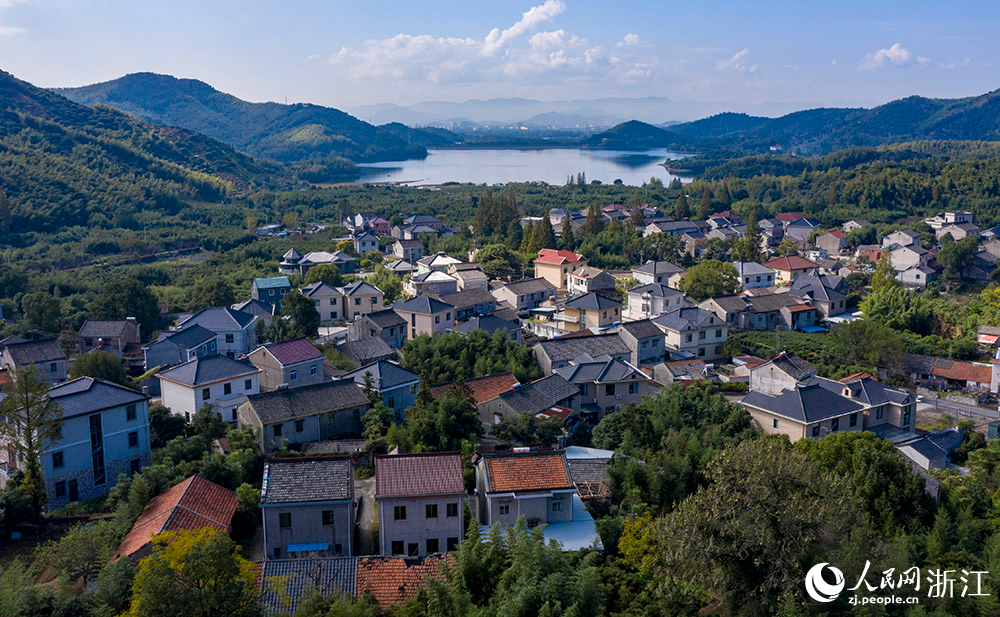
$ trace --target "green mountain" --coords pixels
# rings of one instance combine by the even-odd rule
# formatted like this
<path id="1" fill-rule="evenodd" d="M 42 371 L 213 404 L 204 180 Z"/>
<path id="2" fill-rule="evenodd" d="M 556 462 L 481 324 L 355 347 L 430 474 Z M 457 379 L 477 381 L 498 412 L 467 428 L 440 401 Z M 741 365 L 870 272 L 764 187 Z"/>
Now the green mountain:
<path id="1" fill-rule="evenodd" d="M 278 165 L 253 159 L 220 142 L 189 130 L 157 126 L 105 106 L 86 107 L 0 71 L 0 187 L 10 205 L 0 210 L 0 237 L 30 232 L 45 232 L 73 226 L 141 228 L 134 216 L 142 210 L 177 211 L 185 201 L 217 201 L 234 189 L 285 179 L 286 171 Z"/>
<path id="2" fill-rule="evenodd" d="M 183 127 L 217 139 L 251 155 L 283 162 L 299 161 L 318 157 L 341 156 L 357 162 L 419 158 L 426 155 L 426 149 L 419 144 L 409 143 L 394 134 L 371 125 L 336 109 L 308 104 L 251 103 L 219 91 L 200 81 L 150 73 L 135 73 L 111 81 L 75 88 L 63 88 L 55 91 L 72 100 L 86 105 L 105 104 L 158 124 Z"/>
<path id="3" fill-rule="evenodd" d="M 670 147 L 678 142 L 679 136 L 668 130 L 643 122 L 631 120 L 584 139 L 580 144 L 590 147 L 612 149 L 630 149 L 647 148 Z"/>
<path id="4" fill-rule="evenodd" d="M 446 129 L 430 127 L 412 128 L 398 122 L 392 122 L 377 127 L 395 135 L 409 144 L 416 144 L 427 147 L 436 147 L 453 145 L 463 142 L 463 137 Z"/>

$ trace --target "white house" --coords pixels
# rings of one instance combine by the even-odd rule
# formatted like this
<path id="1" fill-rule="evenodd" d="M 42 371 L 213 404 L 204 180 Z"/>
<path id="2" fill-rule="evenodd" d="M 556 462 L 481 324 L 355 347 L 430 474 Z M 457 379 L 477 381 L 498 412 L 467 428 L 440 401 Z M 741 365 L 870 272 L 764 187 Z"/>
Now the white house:
<path id="1" fill-rule="evenodd" d="M 172 413 L 184 416 L 188 422 L 206 404 L 211 405 L 225 422 L 237 421 L 237 406 L 246 401 L 246 396 L 260 393 L 260 370 L 251 364 L 217 355 L 194 359 L 155 375 L 160 379 L 162 404 L 170 409 Z"/>

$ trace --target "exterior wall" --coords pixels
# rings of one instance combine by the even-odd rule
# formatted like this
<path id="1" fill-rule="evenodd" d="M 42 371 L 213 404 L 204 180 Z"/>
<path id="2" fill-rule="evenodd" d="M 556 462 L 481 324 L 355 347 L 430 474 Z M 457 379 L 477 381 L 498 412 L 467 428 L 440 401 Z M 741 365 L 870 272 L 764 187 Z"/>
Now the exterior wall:
<path id="1" fill-rule="evenodd" d="M 385 308 L 383 302 L 383 294 L 376 294 L 352 296 L 345 296 L 343 313 L 344 319 L 353 321 L 362 315 L 366 315 L 370 313 L 379 311 Z"/>
<path id="2" fill-rule="evenodd" d="M 144 365 L 146 370 L 161 366 L 173 366 L 181 364 L 197 357 L 203 357 L 219 353 L 219 336 L 216 337 L 192 349 L 184 349 L 168 340 L 159 341 L 144 348 Z"/>
<path id="3" fill-rule="evenodd" d="M 641 339 L 635 338 L 625 330 L 622 330 L 619 335 L 633 351 L 628 361 L 635 366 L 640 366 L 645 363 L 656 362 L 664 359 L 666 350 L 665 341 L 665 336 L 650 337 Z"/>
<path id="4" fill-rule="evenodd" d="M 116 484 L 119 473 L 130 474 L 132 461 L 137 461 L 140 468 L 149 465 L 151 460 L 148 414 L 148 402 L 142 401 L 135 404 L 136 415 L 134 420 L 127 420 L 127 406 L 121 406 L 86 415 L 65 419 L 62 428 L 62 437 L 42 451 L 42 469 L 48 501 L 47 508 L 51 510 L 62 507 L 70 503 L 68 486 L 71 481 L 76 480 L 80 501 L 86 501 L 104 495 Z M 95 487 L 91 443 L 90 420 L 91 415 L 100 415 L 105 467 L 105 481 Z M 53 467 L 53 454 L 57 452 L 62 452 L 63 464 L 58 468 Z M 56 483 L 61 483 L 67 487 L 65 494 L 56 496 Z M 136 446 L 129 447 L 129 437 L 130 433 L 136 433 Z"/>
<path id="5" fill-rule="evenodd" d="M 606 415 L 640 400 L 642 396 L 656 394 L 660 389 L 658 385 L 649 379 L 601 383 L 594 382 L 577 384 L 580 388 L 581 405 L 594 405 L 602 409 L 596 418 L 587 418 L 591 421 L 598 422 Z M 608 386 L 613 387 L 613 391 L 609 393 Z"/>
<path id="6" fill-rule="evenodd" d="M 769 287 L 775 284 L 774 273 L 770 273 L 765 275 L 750 275 L 742 277 L 742 284 L 745 289 L 765 287 Z"/>
<path id="7" fill-rule="evenodd" d="M 258 289 L 255 283 L 252 283 L 252 298 L 275 306 L 280 308 L 281 299 L 290 291 L 290 287 L 285 287 L 262 289 Z"/>
<path id="8" fill-rule="evenodd" d="M 299 504 L 265 504 L 261 505 L 263 523 L 265 555 L 268 559 L 288 557 L 287 548 L 288 544 L 301 544 L 325 542 L 329 544 L 329 550 L 323 554 L 329 556 L 350 556 L 353 552 L 353 503 L 349 501 Z M 280 528 L 280 513 L 289 513 L 291 517 L 291 526 L 284 529 Z M 322 511 L 328 510 L 333 512 L 333 525 L 323 525 Z M 280 550 L 279 554 L 274 553 L 276 548 Z M 336 551 L 338 544 L 341 550 Z"/>
<path id="9" fill-rule="evenodd" d="M 477 315 L 484 315 L 492 312 L 496 310 L 496 304 L 495 300 L 491 302 L 475 304 L 470 306 L 456 307 L 454 313 L 454 318 L 456 323 L 466 321 Z"/>
<path id="10" fill-rule="evenodd" d="M 301 444 L 317 442 L 322 440 L 322 430 L 320 416 L 316 415 L 286 421 L 270 423 L 262 426 L 261 436 L 263 441 L 263 449 L 265 453 L 281 448 L 283 442 L 287 441 L 288 444 Z M 243 421 L 241 412 L 241 424 Z M 298 426 L 301 421 L 301 428 Z M 276 435 L 276 431 L 281 433 Z"/>
<path id="11" fill-rule="evenodd" d="M 776 367 L 771 363 L 767 363 L 751 370 L 749 380 L 749 390 L 763 393 L 772 396 L 780 394 L 784 390 L 788 390 L 796 387 L 797 381 L 789 375 Z"/>
<path id="12" fill-rule="evenodd" d="M 405 411 L 416 404 L 416 397 L 419 386 L 419 381 L 408 384 L 398 387 L 381 391 L 384 404 L 389 408 L 395 410 L 398 419 L 402 420 L 405 415 Z"/>
<path id="13" fill-rule="evenodd" d="M 539 291 L 530 293 L 516 294 L 505 287 L 501 287 L 491 292 L 498 301 L 506 301 L 520 311 L 538 307 L 544 301 L 555 292 L 555 288 L 549 291 Z"/>
<path id="14" fill-rule="evenodd" d="M 38 372 L 39 376 L 45 379 L 51 385 L 65 381 L 67 378 L 67 358 L 61 358 L 32 364 Z M 5 348 L 2 355 L 0 365 L 7 370 L 12 370 L 16 365 Z"/>
<path id="15" fill-rule="evenodd" d="M 509 496 L 488 495 L 480 498 L 486 500 L 485 513 L 488 519 L 484 524 L 492 525 L 498 523 L 505 525 L 513 525 L 522 515 L 530 525 L 572 520 L 572 491 L 564 492 Z M 509 505 L 509 514 L 500 515 L 500 505 Z M 553 510 L 552 502 L 560 502 L 559 510 Z"/>
<path id="16" fill-rule="evenodd" d="M 319 314 L 321 324 L 326 325 L 343 322 L 344 318 L 344 297 L 340 294 L 311 295 L 311 298 L 314 301 L 316 309 Z"/>
<path id="17" fill-rule="evenodd" d="M 683 307 L 684 294 L 679 294 L 671 298 L 655 297 L 650 297 L 647 301 L 643 301 L 642 294 L 630 292 L 627 294 L 628 304 L 624 310 L 623 316 L 626 321 L 635 321 L 655 317 L 669 310 Z"/>
<path id="18" fill-rule="evenodd" d="M 284 367 L 269 353 L 262 348 L 251 354 L 250 359 L 254 366 L 261 370 L 260 377 L 260 390 L 265 392 L 274 390 L 282 385 L 286 385 L 290 388 L 302 387 L 322 382 L 324 378 L 322 357 L 289 365 Z"/>
<path id="19" fill-rule="evenodd" d="M 207 403 L 212 405 L 223 420 L 227 422 L 233 422 L 237 420 L 236 408 L 245 401 L 247 395 L 258 394 L 260 390 L 259 372 L 234 378 L 193 387 L 188 386 L 164 379 L 160 379 L 162 404 L 170 409 L 173 414 L 182 415 L 187 419 L 193 418 L 199 409 Z M 202 390 L 209 388 L 209 399 L 203 399 Z M 229 384 L 231 388 L 230 394 L 225 394 L 225 384 Z M 251 380 L 250 389 L 246 388 L 245 380 Z"/>
<path id="20" fill-rule="evenodd" d="M 408 334 L 411 339 L 424 334 L 433 335 L 439 333 L 444 333 L 455 326 L 453 311 L 449 310 L 444 312 L 433 314 L 423 314 L 396 310 L 406 321 L 408 330 Z"/>
<path id="21" fill-rule="evenodd" d="M 696 357 L 707 361 L 722 358 L 721 348 L 727 339 L 728 333 L 728 326 L 720 321 L 697 330 L 687 330 L 683 332 L 668 330 L 666 344 L 669 349 L 684 351 L 692 354 Z"/>
<path id="22" fill-rule="evenodd" d="M 438 539 L 438 552 L 446 552 L 450 538 L 457 544 L 461 541 L 465 531 L 464 520 L 464 493 L 455 495 L 399 498 L 381 498 L 377 500 L 379 520 L 379 546 L 381 555 L 392 555 L 392 542 L 403 542 L 404 554 L 427 555 L 427 539 Z M 395 520 L 394 513 L 397 506 L 406 507 L 406 520 Z M 426 505 L 437 505 L 437 518 L 426 518 Z M 452 517 L 447 517 L 447 507 L 449 503 L 457 506 L 457 515 Z M 416 544 L 417 552 L 412 554 L 410 550 L 412 544 Z"/>
<path id="23" fill-rule="evenodd" d="M 555 264 L 541 263 L 535 260 L 534 264 L 536 277 L 543 278 L 558 289 L 565 289 L 567 285 L 567 273 L 572 272 L 582 266 L 587 265 L 585 261 L 562 264 Z"/>
<path id="24" fill-rule="evenodd" d="M 804 424 L 773 414 L 769 412 L 750 407 L 746 407 L 752 418 L 754 425 L 759 428 L 766 434 L 775 434 L 786 435 L 792 443 L 794 443 L 806 436 L 806 428 Z M 777 428 L 773 425 L 776 420 L 778 424 Z"/>
<path id="25" fill-rule="evenodd" d="M 413 263 L 424 257 L 424 251 L 422 246 L 418 247 L 404 248 L 398 243 L 393 245 L 393 254 L 403 260 Z"/>

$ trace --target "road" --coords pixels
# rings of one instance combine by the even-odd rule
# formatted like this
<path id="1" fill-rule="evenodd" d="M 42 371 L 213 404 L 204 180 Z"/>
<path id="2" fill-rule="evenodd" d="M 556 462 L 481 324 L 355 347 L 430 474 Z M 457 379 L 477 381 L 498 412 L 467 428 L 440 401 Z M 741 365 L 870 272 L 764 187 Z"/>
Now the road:
<path id="1" fill-rule="evenodd" d="M 940 411 L 946 411 L 958 417 L 974 417 L 985 418 L 991 420 L 996 420 L 1000 419 L 1000 413 L 995 409 L 990 409 L 972 406 L 950 401 L 943 399 L 936 399 L 923 396 L 918 396 L 918 404 Z"/>

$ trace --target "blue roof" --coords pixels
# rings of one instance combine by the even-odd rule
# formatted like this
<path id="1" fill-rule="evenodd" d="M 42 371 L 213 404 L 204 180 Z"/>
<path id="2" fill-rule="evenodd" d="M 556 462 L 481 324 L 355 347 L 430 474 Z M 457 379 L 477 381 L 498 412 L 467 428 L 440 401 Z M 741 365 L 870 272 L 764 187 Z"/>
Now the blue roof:
<path id="1" fill-rule="evenodd" d="M 51 400 L 59 404 L 62 409 L 64 418 L 93 413 L 105 409 L 138 403 L 149 399 L 148 396 L 114 383 L 90 377 L 83 377 L 51 387 L 49 391 L 49 396 Z"/>
<path id="2" fill-rule="evenodd" d="M 248 362 L 242 362 L 220 355 L 195 358 L 177 366 L 158 373 L 158 377 L 181 383 L 193 387 L 222 380 L 255 373 L 260 370 Z"/>
<path id="3" fill-rule="evenodd" d="M 814 333 L 825 332 L 826 328 L 819 326 L 805 326 L 798 329 L 808 333 Z"/>
<path id="4" fill-rule="evenodd" d="M 254 278 L 254 284 L 257 289 L 269 289 L 290 287 L 290 280 L 285 276 L 280 276 L 278 277 L 272 277 Z"/>

